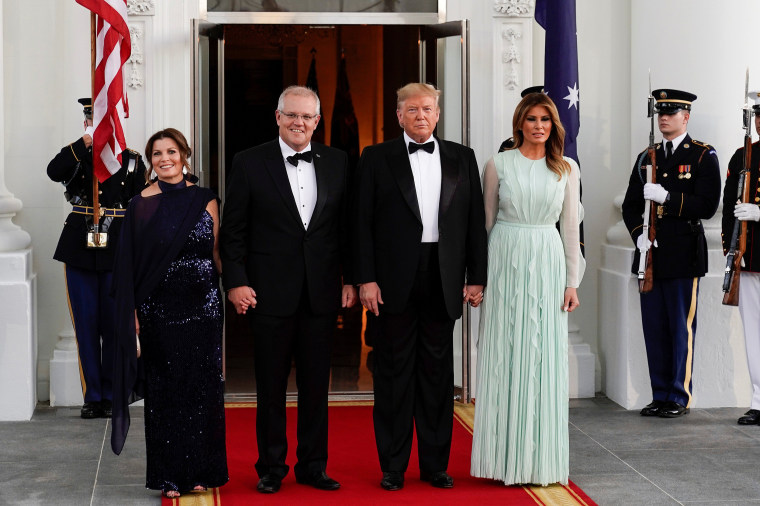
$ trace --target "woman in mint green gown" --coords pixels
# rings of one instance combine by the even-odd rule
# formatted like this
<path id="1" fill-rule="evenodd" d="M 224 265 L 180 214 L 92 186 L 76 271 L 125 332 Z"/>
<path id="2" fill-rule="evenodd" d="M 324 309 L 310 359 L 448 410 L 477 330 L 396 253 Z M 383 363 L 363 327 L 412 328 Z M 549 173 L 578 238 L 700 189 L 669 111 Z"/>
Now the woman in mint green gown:
<path id="1" fill-rule="evenodd" d="M 569 471 L 568 428 L 568 314 L 578 306 L 577 289 L 585 266 L 580 250 L 579 224 L 582 216 L 579 194 L 579 168 L 573 160 L 563 157 L 564 132 L 554 103 L 543 92 L 526 95 L 517 107 L 513 118 L 514 148 L 495 155 L 487 164 L 482 177 L 489 235 L 488 282 L 481 311 L 478 345 L 476 398 L 471 470 L 473 476 L 495 479 L 508 484 L 567 484 Z"/>

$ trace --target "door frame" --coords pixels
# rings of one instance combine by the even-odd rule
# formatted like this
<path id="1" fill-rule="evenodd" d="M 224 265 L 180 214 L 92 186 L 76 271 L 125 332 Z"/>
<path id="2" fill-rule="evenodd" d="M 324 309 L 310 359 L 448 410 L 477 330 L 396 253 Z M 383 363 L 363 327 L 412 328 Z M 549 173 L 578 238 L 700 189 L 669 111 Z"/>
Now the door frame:
<path id="1" fill-rule="evenodd" d="M 194 170 L 200 177 L 200 184 L 208 186 L 210 182 L 200 164 L 206 154 L 203 150 L 202 128 L 205 120 L 203 104 L 201 53 L 201 37 L 214 37 L 215 29 L 230 24 L 323 25 L 337 26 L 342 25 L 411 25 L 420 27 L 419 49 L 420 53 L 420 80 L 427 83 L 426 45 L 443 38 L 460 37 L 461 89 L 461 143 L 470 146 L 470 92 L 469 19 L 445 22 L 445 0 L 439 0 L 439 13 L 297 13 L 205 12 L 205 0 L 200 0 L 202 4 L 201 19 L 193 19 L 193 73 L 192 136 L 196 154 L 193 165 Z M 218 164 L 219 169 L 217 182 L 220 194 L 224 195 L 226 170 L 224 135 L 224 38 L 216 35 L 217 64 Z M 455 387 L 455 399 L 469 404 L 472 393 L 471 356 L 471 317 L 469 304 L 464 304 L 461 322 L 461 385 Z"/>

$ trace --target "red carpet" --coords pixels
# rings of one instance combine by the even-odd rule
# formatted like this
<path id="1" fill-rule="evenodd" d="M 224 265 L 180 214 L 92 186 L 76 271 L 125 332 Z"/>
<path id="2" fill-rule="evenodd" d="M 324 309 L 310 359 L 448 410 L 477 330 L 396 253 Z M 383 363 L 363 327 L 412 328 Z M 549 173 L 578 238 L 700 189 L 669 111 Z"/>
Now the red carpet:
<path id="1" fill-rule="evenodd" d="M 433 504 L 437 506 L 474 504 L 483 505 L 595 505 L 593 501 L 572 483 L 568 486 L 533 487 L 505 486 L 499 482 L 471 477 L 469 473 L 471 444 L 472 439 L 469 427 L 457 415 L 454 426 L 449 472 L 455 480 L 455 488 L 447 490 L 436 489 L 419 480 L 418 464 L 415 443 L 406 477 L 404 490 L 393 492 L 384 491 L 379 485 L 381 474 L 377 457 L 373 431 L 371 403 L 335 403 L 330 405 L 328 474 L 342 484 L 341 489 L 334 492 L 319 491 L 307 486 L 296 484 L 292 469 L 295 463 L 296 425 L 296 407 L 288 407 L 288 437 L 290 445 L 287 463 L 292 467 L 278 493 L 270 495 L 260 494 L 255 489 L 258 479 L 253 465 L 257 456 L 255 436 L 255 407 L 251 404 L 228 404 L 226 410 L 228 459 L 230 482 L 223 487 L 203 494 L 186 494 L 178 501 L 163 499 L 163 506 L 189 504 L 219 506 L 239 506 L 251 504 L 367 505 L 378 504 L 410 505 Z"/>

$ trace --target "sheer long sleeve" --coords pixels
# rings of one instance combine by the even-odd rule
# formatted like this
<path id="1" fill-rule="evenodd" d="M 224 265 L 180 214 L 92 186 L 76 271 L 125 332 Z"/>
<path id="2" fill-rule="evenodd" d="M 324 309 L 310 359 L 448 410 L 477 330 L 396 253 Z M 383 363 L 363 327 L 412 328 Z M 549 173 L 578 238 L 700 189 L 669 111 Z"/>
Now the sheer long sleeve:
<path id="1" fill-rule="evenodd" d="M 560 217 L 560 233 L 564 247 L 566 262 L 566 286 L 575 288 L 579 286 L 585 271 L 585 260 L 581 252 L 579 227 L 582 220 L 584 211 L 580 199 L 580 175 L 579 168 L 574 160 L 565 158 L 571 166 L 570 174 L 562 177 L 568 177 L 568 182 L 565 188 L 563 207 Z"/>
<path id="2" fill-rule="evenodd" d="M 485 217 L 486 229 L 489 234 L 495 223 L 499 208 L 499 182 L 495 164 L 492 157 L 487 163 L 483 172 L 482 181 L 483 179 L 483 197 L 485 209 Z"/>

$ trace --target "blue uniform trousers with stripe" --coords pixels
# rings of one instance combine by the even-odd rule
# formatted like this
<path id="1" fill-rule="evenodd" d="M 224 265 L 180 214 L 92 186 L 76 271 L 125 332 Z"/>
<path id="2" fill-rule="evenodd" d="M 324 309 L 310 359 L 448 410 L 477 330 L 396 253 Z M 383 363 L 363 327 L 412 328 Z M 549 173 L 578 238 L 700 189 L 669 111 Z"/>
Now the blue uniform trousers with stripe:
<path id="1" fill-rule="evenodd" d="M 112 271 L 101 271 L 85 270 L 66 265 L 65 273 L 69 306 L 78 346 L 80 373 L 85 402 L 95 402 L 103 400 L 112 400 L 112 375 L 115 345 L 114 326 L 115 303 L 110 294 L 112 275 Z"/>
<path id="2" fill-rule="evenodd" d="M 697 302 L 699 277 L 655 280 L 652 292 L 640 295 L 643 330 L 645 340 L 653 400 L 660 401 L 674 401 L 687 407 L 690 406 L 692 395 L 692 379 L 694 348 L 694 338 L 697 326 Z"/>

